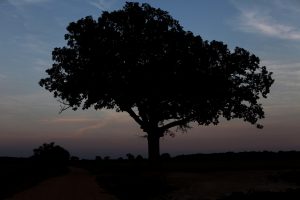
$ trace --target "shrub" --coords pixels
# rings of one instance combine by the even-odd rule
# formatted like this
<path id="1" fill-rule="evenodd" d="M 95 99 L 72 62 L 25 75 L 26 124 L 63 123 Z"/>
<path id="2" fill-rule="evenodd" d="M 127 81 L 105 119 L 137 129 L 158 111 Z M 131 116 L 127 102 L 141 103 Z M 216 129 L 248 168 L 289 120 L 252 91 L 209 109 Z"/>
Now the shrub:
<path id="1" fill-rule="evenodd" d="M 70 153 L 65 149 L 58 145 L 54 145 L 56 144 L 54 142 L 48 143 L 50 144 L 45 143 L 39 147 L 33 150 L 34 154 L 32 157 L 33 159 L 49 164 L 56 164 L 54 165 L 61 164 L 65 164 L 69 161 L 70 157 Z"/>

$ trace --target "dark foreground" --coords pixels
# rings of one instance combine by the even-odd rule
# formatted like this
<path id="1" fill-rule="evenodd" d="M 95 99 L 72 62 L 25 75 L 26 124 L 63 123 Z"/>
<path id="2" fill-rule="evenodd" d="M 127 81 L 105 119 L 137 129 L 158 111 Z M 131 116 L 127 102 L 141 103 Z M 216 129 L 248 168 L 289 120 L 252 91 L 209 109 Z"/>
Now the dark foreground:
<path id="1" fill-rule="evenodd" d="M 54 163 L 48 163 L 38 162 L 35 160 L 28 158 L 18 158 L 4 157 L 0 157 L 0 199 L 5 199 L 20 191 L 27 189 L 34 186 L 38 184 L 42 181 L 51 177 L 59 176 L 68 173 L 68 168 L 64 165 L 58 165 Z"/>
<path id="2" fill-rule="evenodd" d="M 42 182 L 36 186 L 26 190 L 18 193 L 7 200 L 63 200 L 67 199 L 76 200 L 117 200 L 111 195 L 107 194 L 104 190 L 99 187 L 94 178 L 89 172 L 81 168 L 70 167 L 70 169 L 68 173 L 64 175 L 50 178 Z"/>
<path id="3" fill-rule="evenodd" d="M 116 196 L 121 200 L 136 200 L 140 199 L 151 200 L 167 200 L 165 199 L 177 200 L 236 200 L 282 199 L 283 200 L 300 199 L 300 154 L 297 152 L 281 152 L 277 153 L 265 152 L 250 152 L 246 153 L 235 153 L 200 155 L 190 155 L 173 158 L 166 158 L 156 165 L 150 164 L 144 160 L 132 160 L 90 161 L 86 161 L 85 166 L 89 168 L 98 177 L 98 181 L 101 186 Z"/>
<path id="4" fill-rule="evenodd" d="M 276 153 L 264 152 L 256 153 L 252 152 L 235 154 L 231 153 L 223 154 L 199 155 L 191 155 L 172 158 L 166 157 L 156 164 L 151 164 L 146 160 L 141 159 L 119 160 L 92 160 L 76 161 L 70 162 L 71 165 L 87 169 L 97 178 L 98 186 L 111 194 L 121 200 L 133 200 L 137 199 L 154 200 L 200 200 L 250 200 L 271 199 L 275 200 L 280 199 L 285 200 L 300 199 L 300 154 L 297 152 L 284 152 Z M 0 199 L 4 199 L 16 193 L 39 184 L 50 177 L 62 175 L 67 171 L 55 169 L 55 167 L 48 168 L 44 166 L 39 166 L 26 159 L 1 158 L 1 163 L 0 184 L 1 188 L 0 193 Z M 76 182 L 76 178 L 71 182 Z"/>

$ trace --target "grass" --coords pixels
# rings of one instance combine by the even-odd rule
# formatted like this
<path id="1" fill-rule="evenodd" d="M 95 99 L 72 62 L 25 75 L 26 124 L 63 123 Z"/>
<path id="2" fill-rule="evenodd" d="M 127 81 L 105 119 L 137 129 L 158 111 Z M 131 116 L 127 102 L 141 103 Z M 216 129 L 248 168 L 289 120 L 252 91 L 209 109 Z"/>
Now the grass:
<path id="1" fill-rule="evenodd" d="M 89 169 L 97 178 L 99 185 L 117 197 L 121 200 L 134 200 L 138 199 L 153 200 L 196 200 L 200 199 L 237 200 L 259 199 L 258 195 L 265 199 L 274 199 L 273 196 L 279 197 L 286 196 L 283 200 L 290 200 L 293 196 L 297 195 L 300 200 L 299 192 L 300 184 L 300 157 L 298 153 L 292 152 L 285 153 L 283 152 L 278 153 L 262 152 L 256 153 L 252 152 L 238 154 L 231 153 L 223 154 L 215 154 L 205 155 L 201 154 L 182 156 L 162 161 L 155 165 L 150 165 L 146 160 L 140 161 L 117 160 L 97 161 L 86 161 L 83 166 Z"/>

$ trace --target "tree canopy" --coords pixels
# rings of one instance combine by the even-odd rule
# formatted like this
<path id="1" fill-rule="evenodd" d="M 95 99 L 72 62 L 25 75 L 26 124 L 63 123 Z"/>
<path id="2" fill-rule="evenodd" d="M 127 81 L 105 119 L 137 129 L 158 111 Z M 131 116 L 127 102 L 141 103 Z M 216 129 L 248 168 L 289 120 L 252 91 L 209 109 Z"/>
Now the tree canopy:
<path id="1" fill-rule="evenodd" d="M 165 11 L 146 4 L 127 2 L 121 11 L 103 12 L 97 20 L 89 16 L 69 24 L 65 38 L 67 42 L 66 46 L 54 49 L 52 53 L 54 62 L 51 68 L 47 70 L 48 76 L 40 81 L 40 85 L 51 92 L 65 105 L 75 110 L 79 108 L 87 109 L 92 106 L 96 109 L 114 109 L 118 112 L 127 112 L 140 126 L 142 130 L 148 134 L 148 142 L 151 137 L 158 138 L 163 136 L 170 128 L 175 127 L 184 130 L 189 127 L 189 123 L 194 122 L 200 125 L 218 124 L 221 116 L 227 119 L 239 118 L 261 127 L 256 121 L 264 117 L 263 106 L 257 101 L 261 98 L 266 98 L 274 81 L 265 66 L 261 66 L 259 58 L 245 49 L 237 47 L 232 51 L 223 42 L 215 41 L 207 41 L 189 31 L 184 30 L 182 26 Z"/>
<path id="2" fill-rule="evenodd" d="M 56 164 L 66 163 L 69 159 L 70 158 L 70 154 L 67 150 L 60 146 L 54 144 L 56 143 L 52 142 L 50 143 L 45 143 L 37 148 L 33 150 L 34 154 L 32 157 L 33 158 L 39 161 Z"/>

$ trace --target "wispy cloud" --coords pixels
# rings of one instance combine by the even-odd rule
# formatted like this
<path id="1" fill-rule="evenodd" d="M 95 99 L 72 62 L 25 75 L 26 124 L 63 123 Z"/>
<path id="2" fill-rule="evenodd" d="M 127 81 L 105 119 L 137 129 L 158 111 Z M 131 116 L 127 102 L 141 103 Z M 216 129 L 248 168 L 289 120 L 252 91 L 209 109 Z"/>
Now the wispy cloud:
<path id="1" fill-rule="evenodd" d="M 284 92 L 292 93 L 294 92 L 298 93 L 297 96 L 299 96 L 300 84 L 300 62 L 294 62 L 287 63 L 276 61 L 263 61 L 262 64 L 267 66 L 269 70 L 273 72 L 274 74 L 275 81 L 275 85 Z M 290 96 L 296 97 L 294 96 L 294 94 Z"/>
<path id="2" fill-rule="evenodd" d="M 87 132 L 94 130 L 98 130 L 105 127 L 106 126 L 110 124 L 108 120 L 102 120 L 104 121 L 99 121 L 96 123 L 92 124 L 92 125 L 81 128 L 77 131 L 77 135 L 81 135 Z"/>
<path id="3" fill-rule="evenodd" d="M 77 136 L 79 136 L 90 132 L 95 130 L 106 129 L 114 129 L 111 127 L 117 126 L 121 126 L 125 124 L 128 125 L 128 124 L 131 120 L 127 114 L 123 113 L 115 113 L 111 111 L 109 111 L 105 113 L 105 118 L 100 120 L 97 120 L 97 122 L 81 128 L 77 130 Z"/>
<path id="4" fill-rule="evenodd" d="M 128 124 L 133 123 L 133 122 L 129 116 L 125 113 L 117 113 L 114 111 L 107 110 L 103 110 L 101 111 L 101 115 L 100 117 L 94 116 L 95 117 L 90 116 L 86 116 L 83 114 L 77 114 L 79 115 L 75 117 L 73 116 L 60 116 L 53 118 L 48 118 L 40 120 L 40 122 L 46 125 L 57 126 L 55 125 L 62 127 L 67 126 L 71 126 L 75 128 L 73 132 L 75 136 L 79 136 L 84 135 L 95 132 L 96 131 L 98 132 L 99 130 L 108 132 L 113 130 L 116 129 L 120 129 L 120 126 L 126 126 L 127 129 Z"/>
<path id="5" fill-rule="evenodd" d="M 50 1 L 48 0 L 7 0 L 7 2 L 15 6 L 18 6 L 30 4 L 42 3 Z"/>
<path id="6" fill-rule="evenodd" d="M 23 49 L 27 49 L 26 50 L 27 53 L 36 54 L 44 56 L 50 56 L 52 48 L 51 49 L 51 44 L 47 43 L 48 42 L 43 41 L 42 37 L 39 35 L 29 33 L 25 33 L 22 35 L 18 35 L 14 37 L 12 42 L 17 46 Z"/>
<path id="7" fill-rule="evenodd" d="M 271 104 L 272 107 L 285 106 L 294 109 L 299 106 L 300 98 L 300 62 L 286 62 L 271 60 L 262 61 L 262 65 L 267 66 L 269 70 L 273 72 L 273 77 L 275 81 L 274 85 L 272 86 L 270 95 L 272 99 Z M 271 103 L 267 99 L 266 104 Z M 299 110 L 299 108 L 296 109 Z"/>
<path id="8" fill-rule="evenodd" d="M 296 27 L 279 23 L 274 20 L 270 17 L 261 15 L 259 12 L 253 11 L 243 11 L 242 10 L 241 15 L 240 29 L 247 32 L 257 32 L 268 36 L 277 37 L 282 39 L 299 40 L 300 40 L 300 31 L 298 27 Z"/>
<path id="9" fill-rule="evenodd" d="M 109 10 L 111 7 L 115 2 L 115 0 L 90 0 L 89 3 L 91 5 L 103 11 L 105 10 Z"/>
<path id="10" fill-rule="evenodd" d="M 300 72 L 300 62 L 283 62 L 267 60 L 263 60 L 262 63 L 262 65 L 264 65 L 268 66 L 269 69 L 273 71 L 275 70 L 276 71 L 290 73 Z"/>
<path id="11" fill-rule="evenodd" d="M 252 6 L 252 7 L 244 5 L 239 1 L 239 3 L 233 3 L 239 11 L 239 15 L 237 19 L 237 23 L 238 27 L 237 28 L 242 31 L 252 33 L 257 33 L 276 38 L 292 40 L 300 41 L 300 28 L 298 24 L 292 23 L 288 20 L 293 14 L 294 19 L 296 16 L 300 17 L 299 12 L 290 6 L 285 5 L 285 7 L 281 7 L 282 5 L 278 3 L 270 3 L 269 7 L 264 6 L 258 7 L 260 6 Z M 289 11 L 289 16 L 282 17 L 281 19 L 275 19 L 272 14 L 276 9 L 276 12 L 283 12 L 279 10 L 283 8 L 288 9 Z"/>
<path id="12" fill-rule="evenodd" d="M 52 124 L 69 123 L 85 123 L 90 122 L 94 123 L 98 120 L 95 119 L 83 118 L 57 118 L 53 119 L 49 119 L 39 120 L 42 122 Z"/>
<path id="13" fill-rule="evenodd" d="M 300 13 L 300 1 L 298 0 L 291 0 L 287 1 L 283 0 L 274 0 L 273 2 L 280 8 L 286 10 L 284 11 L 290 12 L 288 11 L 296 12 Z"/>

